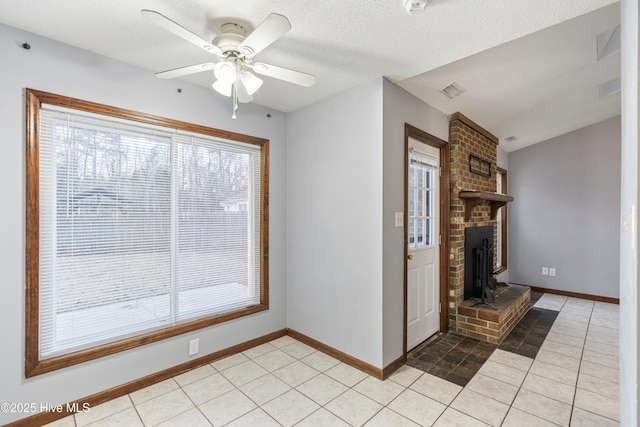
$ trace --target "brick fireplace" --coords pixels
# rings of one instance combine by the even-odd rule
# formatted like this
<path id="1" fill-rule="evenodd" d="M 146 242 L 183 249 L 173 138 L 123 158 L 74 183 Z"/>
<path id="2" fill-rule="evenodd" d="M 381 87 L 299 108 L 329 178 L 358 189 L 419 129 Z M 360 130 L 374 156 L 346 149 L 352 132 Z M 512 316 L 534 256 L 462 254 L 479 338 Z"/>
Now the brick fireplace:
<path id="1" fill-rule="evenodd" d="M 514 198 L 496 194 L 496 170 L 498 138 L 460 113 L 455 113 L 450 118 L 450 134 L 449 132 L 451 185 L 450 204 L 450 220 L 449 329 L 460 334 L 496 344 L 502 341 L 528 310 L 530 305 L 530 288 L 514 285 L 495 290 L 496 300 L 494 304 L 482 304 L 476 299 L 465 299 L 465 229 L 469 227 L 493 227 L 493 260 L 496 256 L 497 240 L 495 215 L 498 208 Z"/>

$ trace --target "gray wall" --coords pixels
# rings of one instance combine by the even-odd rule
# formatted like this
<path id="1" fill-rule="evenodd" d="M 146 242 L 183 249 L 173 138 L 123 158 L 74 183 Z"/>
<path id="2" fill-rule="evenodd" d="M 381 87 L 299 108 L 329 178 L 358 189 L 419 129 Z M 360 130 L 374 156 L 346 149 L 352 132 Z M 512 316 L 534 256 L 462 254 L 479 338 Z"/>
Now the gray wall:
<path id="1" fill-rule="evenodd" d="M 285 327 L 286 208 L 285 203 L 286 174 L 285 169 L 286 115 L 254 105 L 241 105 L 237 120 L 231 120 L 231 101 L 208 89 L 174 81 L 158 80 L 151 71 L 139 69 L 81 50 L 8 27 L 0 25 L 0 44 L 2 95 L 0 99 L 0 113 L 3 135 L 0 145 L 0 176 L 2 180 L 0 212 L 0 269 L 2 273 L 0 307 L 0 322 L 7 327 L 0 328 L 0 402 L 41 402 L 60 404 L 84 397 L 188 361 L 188 339 L 200 338 L 200 356 L 252 339 Z M 251 316 L 28 379 L 24 379 L 25 233 L 25 114 L 24 91 L 26 87 L 237 132 L 268 138 L 270 142 L 270 311 Z M 28 415 L 0 413 L 0 425 Z M 16 45 L 18 40 L 30 42 L 32 49 L 27 51 Z M 182 94 L 177 93 L 177 87 L 183 88 Z"/>
<path id="2" fill-rule="evenodd" d="M 509 164 L 509 155 L 510 154 L 505 151 L 499 146 L 497 148 L 497 166 L 503 169 L 508 170 Z"/>
<path id="3" fill-rule="evenodd" d="M 638 402 L 638 384 L 640 380 L 638 366 L 638 328 L 640 321 L 638 310 L 639 297 L 638 288 L 638 266 L 640 259 L 638 255 L 637 244 L 640 240 L 638 230 L 632 236 L 632 229 L 624 226 L 623 222 L 638 222 L 638 166 L 640 162 L 638 147 L 638 137 L 640 133 L 638 118 L 639 110 L 640 57 L 639 52 L 640 38 L 639 33 L 640 10 L 637 0 L 623 0 L 621 4 L 621 24 L 622 50 L 621 54 L 622 86 L 622 168 L 621 217 L 617 227 L 620 238 L 620 395 L 621 425 L 625 427 L 637 426 L 640 416 Z M 632 218 L 632 207 L 636 207 L 636 215 Z M 632 244 L 636 239 L 636 247 Z"/>
<path id="4" fill-rule="evenodd" d="M 403 284 L 404 276 L 404 236 L 402 227 L 395 227 L 395 212 L 402 212 L 404 208 L 404 128 L 407 123 L 448 142 L 449 123 L 445 114 L 428 105 L 388 80 L 384 80 L 384 103 L 383 107 L 384 125 L 383 133 L 384 137 L 383 148 L 384 159 L 383 174 L 383 321 L 383 343 L 384 367 L 402 355 L 404 314 Z"/>
<path id="5" fill-rule="evenodd" d="M 288 239 L 287 296 L 287 324 L 293 329 L 377 367 L 382 365 L 382 190 L 382 79 L 378 79 L 334 97 L 289 114 L 287 137 L 287 228 Z"/>
<path id="6" fill-rule="evenodd" d="M 403 232 L 401 227 L 395 227 L 395 213 L 404 210 L 404 124 L 409 123 L 446 141 L 448 137 L 447 117 L 384 78 L 380 78 L 334 97 L 290 114 L 288 120 L 287 147 L 288 265 L 287 288 L 287 322 L 289 327 L 379 368 L 383 368 L 403 354 Z"/>
<path id="7" fill-rule="evenodd" d="M 509 154 L 508 192 L 516 199 L 508 206 L 508 261 L 510 282 L 606 297 L 619 297 L 619 263 L 620 169 L 620 117 L 616 117 Z M 557 268 L 557 277 L 543 276 L 540 271 L 543 266 Z"/>

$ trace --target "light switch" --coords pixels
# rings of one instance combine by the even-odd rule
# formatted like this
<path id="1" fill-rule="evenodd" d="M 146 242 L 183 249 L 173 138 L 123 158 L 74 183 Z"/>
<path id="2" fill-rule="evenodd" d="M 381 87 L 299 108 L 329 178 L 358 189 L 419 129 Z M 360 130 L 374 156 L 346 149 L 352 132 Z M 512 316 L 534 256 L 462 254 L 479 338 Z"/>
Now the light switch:
<path id="1" fill-rule="evenodd" d="M 395 226 L 398 227 L 403 227 L 404 225 L 404 213 L 402 212 L 395 212 Z"/>

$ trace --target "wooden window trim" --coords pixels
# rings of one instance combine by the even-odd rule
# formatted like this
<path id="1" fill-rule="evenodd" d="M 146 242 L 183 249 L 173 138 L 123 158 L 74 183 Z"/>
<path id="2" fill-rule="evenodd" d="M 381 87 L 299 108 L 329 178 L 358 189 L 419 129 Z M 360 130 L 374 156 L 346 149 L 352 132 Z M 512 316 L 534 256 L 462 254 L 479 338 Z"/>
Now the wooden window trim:
<path id="1" fill-rule="evenodd" d="M 25 90 L 26 105 L 26 236 L 25 271 L 26 281 L 25 310 L 25 377 L 30 377 L 137 347 L 263 311 L 269 309 L 268 268 L 268 206 L 269 140 L 265 139 L 207 127 L 147 114 L 30 89 Z M 39 163 L 39 125 L 40 107 L 43 103 L 166 127 L 261 146 L 261 192 L 260 197 L 261 209 L 260 232 L 260 284 L 261 296 L 259 304 L 245 308 L 212 316 L 88 349 L 39 361 Z"/>
<path id="2" fill-rule="evenodd" d="M 507 270 L 507 252 L 508 254 L 507 245 L 507 204 L 506 204 L 500 208 L 501 224 L 502 231 L 501 238 L 501 264 L 499 268 L 494 273 L 499 273 L 503 272 Z M 507 170 L 497 167 L 497 171 L 501 174 L 501 190 L 503 194 L 508 194 L 507 189 Z"/>

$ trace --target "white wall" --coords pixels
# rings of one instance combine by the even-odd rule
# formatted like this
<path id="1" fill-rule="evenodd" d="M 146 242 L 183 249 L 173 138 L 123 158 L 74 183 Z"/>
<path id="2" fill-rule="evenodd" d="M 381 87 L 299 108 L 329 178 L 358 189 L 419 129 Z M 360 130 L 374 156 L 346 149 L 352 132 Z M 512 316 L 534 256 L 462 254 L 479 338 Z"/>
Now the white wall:
<path id="1" fill-rule="evenodd" d="M 404 314 L 403 284 L 404 276 L 404 236 L 402 227 L 395 227 L 395 212 L 402 212 L 404 208 L 404 163 L 405 149 L 404 142 L 405 122 L 448 142 L 449 121 L 444 114 L 415 97 L 388 80 L 384 80 L 384 101 L 383 114 L 384 118 L 383 141 L 383 259 L 383 365 L 387 366 L 402 355 Z"/>
<path id="2" fill-rule="evenodd" d="M 287 297 L 287 323 L 290 328 L 377 367 L 381 367 L 382 307 L 382 79 L 378 79 L 334 97 L 289 114 L 287 128 L 287 232 L 288 236 Z"/>
<path id="3" fill-rule="evenodd" d="M 509 193 L 516 199 L 508 206 L 508 252 L 509 280 L 514 283 L 608 297 L 618 297 L 619 267 L 620 167 L 620 116 L 604 121 L 520 150 L 509 153 Z M 543 266 L 557 268 L 557 277 L 543 276 L 540 271 Z"/>
<path id="4" fill-rule="evenodd" d="M 621 4 L 622 54 L 621 68 L 622 72 L 622 165 L 621 217 L 618 226 L 618 232 L 620 236 L 620 395 L 621 425 L 625 427 L 636 427 L 640 418 L 638 403 L 638 385 L 639 377 L 638 362 L 638 326 L 640 322 L 638 310 L 638 266 L 639 260 L 637 247 L 632 248 L 632 238 L 640 242 L 637 230 L 634 237 L 631 233 L 632 229 L 625 227 L 623 222 L 638 222 L 638 215 L 631 217 L 632 206 L 638 207 L 638 166 L 640 162 L 638 148 L 639 125 L 638 121 L 639 107 L 639 47 L 640 43 L 639 30 L 640 12 L 637 0 L 623 0 Z"/>
<path id="5" fill-rule="evenodd" d="M 231 102 L 226 98 L 222 99 L 211 90 L 183 83 L 156 79 L 151 71 L 139 69 L 81 50 L 8 27 L 0 25 L 0 44 L 2 95 L 0 99 L 0 118 L 4 135 L 0 143 L 0 178 L 2 182 L 0 212 L 0 270 L 2 274 L 0 306 L 0 322 L 7 327 L 0 328 L 0 402 L 29 402 L 66 403 L 188 361 L 187 341 L 195 336 L 200 338 L 200 356 L 252 339 L 285 327 L 285 255 L 286 232 L 285 115 L 256 105 L 241 105 L 236 122 L 231 119 Z M 24 91 L 26 87 L 232 131 L 268 138 L 270 142 L 270 310 L 265 312 L 67 368 L 28 379 L 24 379 L 25 231 L 25 116 Z M 0 424 L 28 415 L 0 413 Z M 30 50 L 20 49 L 16 41 L 27 41 L 32 45 Z"/>

